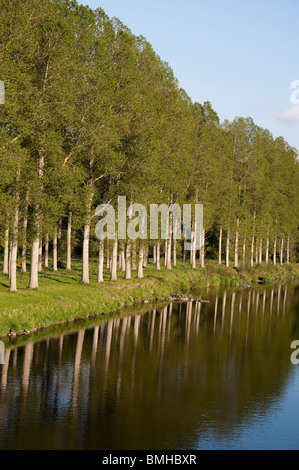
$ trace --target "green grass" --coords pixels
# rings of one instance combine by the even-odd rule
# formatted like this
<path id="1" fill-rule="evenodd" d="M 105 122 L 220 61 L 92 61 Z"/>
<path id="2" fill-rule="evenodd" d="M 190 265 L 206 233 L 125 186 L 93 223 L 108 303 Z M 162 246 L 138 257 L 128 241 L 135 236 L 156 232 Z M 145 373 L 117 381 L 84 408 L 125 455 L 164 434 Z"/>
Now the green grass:
<path id="1" fill-rule="evenodd" d="M 29 274 L 18 274 L 18 294 L 8 293 L 9 282 L 6 276 L 0 274 L 0 336 L 6 335 L 10 329 L 19 333 L 26 329 L 32 330 L 36 327 L 46 327 L 63 322 L 71 322 L 75 319 L 87 318 L 103 313 L 107 314 L 113 311 L 139 303 L 145 300 L 152 301 L 168 298 L 170 294 L 188 294 L 194 289 L 207 286 L 228 285 L 246 285 L 259 282 L 271 282 L 279 280 L 289 280 L 295 277 L 299 278 L 299 265 L 269 266 L 262 266 L 238 270 L 217 265 L 215 261 L 209 261 L 204 269 L 192 270 L 188 264 L 178 263 L 177 267 L 169 271 L 163 268 L 159 273 L 151 263 L 144 271 L 145 279 L 137 280 L 136 272 L 132 272 L 132 280 L 128 281 L 124 280 L 124 273 L 119 273 L 119 278 L 117 282 L 111 282 L 109 273 L 105 271 L 105 283 L 100 285 L 96 283 L 97 273 L 97 263 L 94 259 L 90 265 L 90 285 L 80 285 L 81 267 L 79 261 L 74 261 L 72 271 L 67 271 L 62 268 L 55 274 L 49 269 L 44 270 L 39 276 L 39 291 L 28 291 Z"/>

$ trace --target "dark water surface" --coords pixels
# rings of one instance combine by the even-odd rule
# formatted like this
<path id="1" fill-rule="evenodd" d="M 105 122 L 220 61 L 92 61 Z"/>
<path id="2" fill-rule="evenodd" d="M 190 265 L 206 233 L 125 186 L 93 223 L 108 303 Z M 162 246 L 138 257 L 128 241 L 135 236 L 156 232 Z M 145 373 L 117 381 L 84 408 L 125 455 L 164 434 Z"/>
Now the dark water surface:
<path id="1" fill-rule="evenodd" d="M 8 345 L 5 352 L 6 363 L 0 366 L 0 449 L 102 449 L 106 450 L 253 449 L 299 449 L 299 367 L 291 363 L 291 343 L 299 338 L 299 283 L 290 284 L 225 291 L 209 290 L 201 294 L 211 301 L 207 304 L 192 302 L 165 305 L 144 313 L 124 314 L 94 327 L 70 333 L 62 330 L 60 335 L 18 346 Z"/>

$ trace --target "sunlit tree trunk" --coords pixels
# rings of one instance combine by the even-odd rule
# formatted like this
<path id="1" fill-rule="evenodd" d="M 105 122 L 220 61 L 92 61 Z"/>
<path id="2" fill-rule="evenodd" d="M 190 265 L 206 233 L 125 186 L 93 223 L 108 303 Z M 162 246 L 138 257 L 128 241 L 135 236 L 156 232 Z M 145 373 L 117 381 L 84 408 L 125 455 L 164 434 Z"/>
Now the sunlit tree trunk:
<path id="1" fill-rule="evenodd" d="M 124 272 L 126 271 L 126 267 L 125 254 L 125 247 L 124 242 L 122 242 L 121 247 L 121 271 Z"/>
<path id="2" fill-rule="evenodd" d="M 42 272 L 42 245 L 43 247 L 42 242 L 42 238 L 40 238 L 39 247 L 39 264 L 38 271 L 41 272 Z"/>
<path id="3" fill-rule="evenodd" d="M 177 249 L 176 240 L 173 240 L 173 266 L 176 267 L 177 265 Z"/>
<path id="4" fill-rule="evenodd" d="M 91 192 L 88 199 L 87 208 L 87 215 L 85 224 L 84 228 L 83 243 L 82 269 L 81 283 L 84 284 L 88 284 L 90 283 L 89 276 L 89 247 L 90 233 L 91 213 L 91 209 L 93 197 L 93 192 Z"/>
<path id="5" fill-rule="evenodd" d="M 82 266 L 82 270 L 81 283 L 84 284 L 89 284 L 89 246 L 90 230 L 90 226 L 88 222 L 84 227 L 83 244 L 83 249 Z"/>
<path id="6" fill-rule="evenodd" d="M 111 269 L 111 281 L 117 281 L 117 261 L 118 243 L 118 235 L 119 234 L 115 233 L 115 238 L 113 246 L 112 258 Z"/>
<path id="7" fill-rule="evenodd" d="M 283 259 L 284 245 L 284 238 L 281 238 L 281 243 L 280 258 L 280 264 L 282 267 L 283 263 Z"/>
<path id="8" fill-rule="evenodd" d="M 45 258 L 44 263 L 45 268 L 48 268 L 49 266 L 49 236 L 47 233 L 45 236 L 45 256 L 44 254 Z"/>
<path id="9" fill-rule="evenodd" d="M 268 235 L 266 245 L 266 251 L 265 260 L 267 266 L 269 263 L 269 253 L 270 243 L 270 239 Z"/>
<path id="10" fill-rule="evenodd" d="M 194 236 L 193 240 L 191 244 L 190 260 L 192 269 L 196 269 L 196 248 L 197 238 L 196 240 L 197 229 L 196 222 L 194 222 L 194 231 L 193 229 Z M 200 252 L 200 257 L 201 255 L 201 250 Z M 201 264 L 201 259 L 200 262 Z"/>
<path id="11" fill-rule="evenodd" d="M 38 203 L 35 208 L 35 235 L 31 247 L 31 256 L 30 275 L 30 279 L 28 289 L 38 289 L 38 278 L 39 256 L 40 230 L 41 220 L 40 207 Z M 44 174 L 44 166 L 45 162 L 44 159 L 43 150 L 40 151 L 38 176 L 42 181 Z"/>
<path id="12" fill-rule="evenodd" d="M 227 231 L 226 248 L 226 267 L 229 267 L 230 263 L 229 262 L 229 258 L 230 242 L 230 230 Z"/>
<path id="13" fill-rule="evenodd" d="M 109 242 L 107 239 L 106 252 L 106 269 L 109 270 L 110 270 L 110 253 L 109 246 Z"/>
<path id="14" fill-rule="evenodd" d="M 30 278 L 29 289 L 38 289 L 38 269 L 39 249 L 39 238 L 35 238 L 32 243 L 31 250 L 31 255 L 30 274 Z"/>
<path id="15" fill-rule="evenodd" d="M 138 271 L 137 276 L 138 279 L 143 279 L 144 275 L 143 274 L 143 261 L 144 255 L 143 244 L 141 240 L 140 244 L 139 257 Z"/>
<path id="16" fill-rule="evenodd" d="M 166 239 L 165 241 L 165 250 L 164 263 L 165 267 L 167 267 L 168 251 L 168 244 Z"/>
<path id="17" fill-rule="evenodd" d="M 104 259 L 104 244 L 103 240 L 100 240 L 99 245 L 99 254 L 98 265 L 98 269 L 97 282 L 99 283 L 103 283 L 104 281 L 103 275 Z"/>
<path id="18" fill-rule="evenodd" d="M 126 255 L 126 267 L 125 278 L 126 280 L 130 280 L 131 278 L 131 241 L 129 238 L 127 242 Z"/>

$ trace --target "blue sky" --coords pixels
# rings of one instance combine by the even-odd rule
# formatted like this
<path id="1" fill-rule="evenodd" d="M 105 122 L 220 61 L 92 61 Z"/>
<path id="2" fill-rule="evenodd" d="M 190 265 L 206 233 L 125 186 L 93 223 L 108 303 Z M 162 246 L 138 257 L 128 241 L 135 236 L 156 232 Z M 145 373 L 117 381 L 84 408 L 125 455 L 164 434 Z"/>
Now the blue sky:
<path id="1" fill-rule="evenodd" d="M 293 92 L 299 99 L 299 0 L 157 0 L 81 0 L 80 4 L 88 4 L 91 8 L 102 7 L 110 17 L 117 17 L 137 35 L 142 34 L 152 45 L 161 58 L 169 63 L 180 83 L 193 101 L 203 102 L 210 101 L 221 120 L 227 119 L 231 120 L 236 116 L 251 116 L 258 125 L 268 129 L 276 137 L 281 135 L 293 146 L 299 149 L 299 103 L 290 101 Z M 291 83 L 296 81 L 297 91 L 291 88 Z"/>

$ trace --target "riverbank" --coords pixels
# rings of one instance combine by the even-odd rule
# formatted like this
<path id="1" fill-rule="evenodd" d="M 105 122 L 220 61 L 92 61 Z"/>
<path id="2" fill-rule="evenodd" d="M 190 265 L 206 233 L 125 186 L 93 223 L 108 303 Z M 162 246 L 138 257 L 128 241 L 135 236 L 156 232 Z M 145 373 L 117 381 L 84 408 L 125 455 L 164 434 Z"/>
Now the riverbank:
<path id="1" fill-rule="evenodd" d="M 123 273 L 119 273 L 119 279 L 116 283 L 109 281 L 109 272 L 105 273 L 105 284 L 96 284 L 96 261 L 90 266 L 91 276 L 91 285 L 80 285 L 80 263 L 74 263 L 72 271 L 61 269 L 55 274 L 50 270 L 44 270 L 40 275 L 40 291 L 28 291 L 29 274 L 18 274 L 18 294 L 8 293 L 8 281 L 6 276 L 0 274 L 0 336 L 6 336 L 10 329 L 19 335 L 25 330 L 43 329 L 53 325 L 106 315 L 114 311 L 141 303 L 167 299 L 172 294 L 176 295 L 189 294 L 196 288 L 214 286 L 250 286 L 259 282 L 287 281 L 299 277 L 299 265 L 292 264 L 283 266 L 263 265 L 252 268 L 242 269 L 227 268 L 210 261 L 204 269 L 192 270 L 189 265 L 178 263 L 177 267 L 169 271 L 163 268 L 160 272 L 156 271 L 153 264 L 149 264 L 145 271 L 145 278 L 141 280 L 136 279 L 136 272 L 132 272 L 132 280 L 126 281 Z"/>

